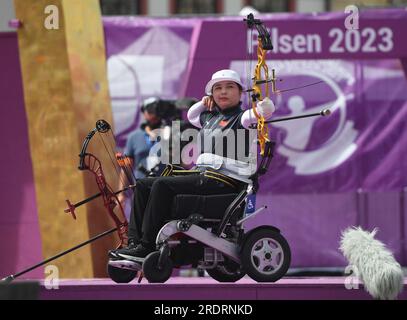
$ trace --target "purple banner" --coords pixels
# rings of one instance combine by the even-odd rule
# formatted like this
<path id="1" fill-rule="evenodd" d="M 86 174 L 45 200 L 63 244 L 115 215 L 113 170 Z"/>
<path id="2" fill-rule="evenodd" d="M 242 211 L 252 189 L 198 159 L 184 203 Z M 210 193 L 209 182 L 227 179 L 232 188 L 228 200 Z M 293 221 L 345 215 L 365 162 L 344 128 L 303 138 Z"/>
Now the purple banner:
<path id="1" fill-rule="evenodd" d="M 401 59 L 407 56 L 407 43 L 402 41 L 403 31 L 407 26 L 407 11 L 391 9 L 360 12 L 358 30 L 345 30 L 346 15 L 341 13 L 307 14 L 281 14 L 260 16 L 271 33 L 274 49 L 268 56 L 269 67 L 274 68 L 279 79 L 278 89 L 287 92 L 271 96 L 278 108 L 276 117 L 315 112 L 329 107 L 333 114 L 328 118 L 313 118 L 277 123 L 271 126 L 271 135 L 278 143 L 271 171 L 266 178 L 265 188 L 273 192 L 286 193 L 355 191 L 360 188 L 367 190 L 399 190 L 407 185 L 406 150 L 407 139 L 405 127 L 406 99 L 406 82 Z M 139 125 L 139 107 L 144 99 L 153 96 L 170 99 L 188 96 L 200 99 L 203 95 L 203 87 L 213 72 L 222 68 L 232 68 L 239 72 L 247 86 L 256 61 L 248 58 L 248 53 L 256 50 L 256 32 L 248 31 L 242 17 L 187 19 L 116 18 L 104 18 L 106 38 L 110 89 L 118 144 L 123 146 L 129 132 Z M 321 83 L 296 90 L 289 90 L 317 82 Z"/>
<path id="2" fill-rule="evenodd" d="M 271 126 L 272 136 L 277 143 L 276 154 L 270 175 L 270 179 L 266 179 L 266 188 L 279 193 L 298 192 L 335 192 L 354 191 L 361 188 L 367 191 L 402 190 L 407 184 L 406 150 L 407 146 L 406 124 L 407 108 L 406 100 L 407 94 L 405 89 L 407 85 L 403 70 L 399 60 L 383 60 L 375 62 L 363 60 L 358 61 L 316 60 L 306 63 L 297 60 L 274 62 L 274 66 L 286 83 L 279 86 L 283 89 L 322 80 L 323 82 L 313 86 L 284 93 L 274 99 L 278 108 L 276 116 L 287 116 L 317 112 L 326 107 L 332 111 L 331 117 L 317 117 L 276 123 Z"/>
<path id="3" fill-rule="evenodd" d="M 271 126 L 271 135 L 277 142 L 276 155 L 271 170 L 264 179 L 263 189 L 277 193 L 342 192 L 364 189 L 368 191 L 401 190 L 407 185 L 406 149 L 407 139 L 405 119 L 407 110 L 406 97 L 406 81 L 402 58 L 407 56 L 407 47 L 401 39 L 407 19 L 406 10 L 375 10 L 361 13 L 359 20 L 359 30 L 346 30 L 344 26 L 346 15 L 335 13 L 312 15 L 275 15 L 261 17 L 271 34 L 275 50 L 269 54 L 268 66 L 274 69 L 279 80 L 277 88 L 285 93 L 271 96 L 278 109 L 275 117 L 289 116 L 316 112 L 328 107 L 333 113 L 329 118 L 312 118 L 276 123 Z M 257 58 L 247 59 L 247 52 L 255 51 L 255 37 L 248 33 L 242 19 L 231 18 L 219 20 L 206 20 L 202 22 L 199 35 L 192 44 L 193 55 L 190 59 L 187 86 L 184 94 L 200 98 L 203 94 L 203 88 L 213 71 L 229 67 L 239 72 L 244 80 L 251 78 Z M 375 37 L 386 34 L 390 29 L 387 40 L 369 41 L 369 45 L 361 44 L 359 50 L 345 49 L 349 45 L 353 45 L 357 42 L 346 42 L 348 32 L 361 36 L 365 33 L 375 32 Z M 343 44 L 328 35 L 342 29 Z M 345 48 L 341 53 L 323 48 L 332 47 L 334 43 Z M 306 41 L 307 35 L 316 35 L 319 40 L 311 41 L 309 47 Z M 388 42 L 389 50 L 383 51 L 384 42 Z M 314 43 L 319 43 L 320 50 L 313 50 Z M 291 49 L 286 51 L 290 43 Z M 306 86 L 318 82 L 312 86 Z"/>

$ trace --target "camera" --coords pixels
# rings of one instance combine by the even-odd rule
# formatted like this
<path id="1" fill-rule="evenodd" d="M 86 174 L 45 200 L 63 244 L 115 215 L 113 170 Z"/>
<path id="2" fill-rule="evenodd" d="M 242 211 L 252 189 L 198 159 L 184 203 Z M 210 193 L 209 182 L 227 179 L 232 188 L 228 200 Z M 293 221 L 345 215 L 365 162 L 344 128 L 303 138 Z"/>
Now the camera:
<path id="1" fill-rule="evenodd" d="M 178 120 L 182 120 L 183 115 L 183 111 L 189 110 L 188 109 L 199 100 L 192 98 L 184 98 L 173 100 L 156 98 L 154 97 L 144 100 L 141 110 L 143 112 L 147 111 L 148 113 L 153 114 L 161 118 L 164 122 L 169 124 L 173 121 Z"/>

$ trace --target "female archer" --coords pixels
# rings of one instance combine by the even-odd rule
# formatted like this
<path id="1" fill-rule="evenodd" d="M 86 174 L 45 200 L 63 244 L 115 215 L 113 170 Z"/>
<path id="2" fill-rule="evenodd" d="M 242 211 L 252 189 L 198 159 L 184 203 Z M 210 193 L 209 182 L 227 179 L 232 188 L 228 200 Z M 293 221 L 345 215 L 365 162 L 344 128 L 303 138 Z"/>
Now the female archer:
<path id="1" fill-rule="evenodd" d="M 167 220 L 171 220 L 170 210 L 174 197 L 178 194 L 203 195 L 212 195 L 233 193 L 244 184 L 249 182 L 250 175 L 254 173 L 250 155 L 246 157 L 246 151 L 251 149 L 254 143 L 250 139 L 250 126 L 258 122 L 253 110 L 241 110 L 241 98 L 243 90 L 243 85 L 238 74 L 232 70 L 227 69 L 215 72 L 205 88 L 206 95 L 188 110 L 188 120 L 196 127 L 200 129 L 200 153 L 192 174 L 172 176 L 149 177 L 138 180 L 135 187 L 129 226 L 127 247 L 109 252 L 110 258 L 138 261 L 137 258 L 143 258 L 155 250 L 155 239 L 160 229 Z M 275 106 L 268 97 L 257 103 L 257 113 L 266 119 L 270 118 L 275 110 Z M 243 144 L 245 152 L 241 154 L 235 150 L 241 150 Z M 229 137 L 234 137 L 235 141 L 230 142 Z M 206 142 L 216 140 L 215 144 Z"/>

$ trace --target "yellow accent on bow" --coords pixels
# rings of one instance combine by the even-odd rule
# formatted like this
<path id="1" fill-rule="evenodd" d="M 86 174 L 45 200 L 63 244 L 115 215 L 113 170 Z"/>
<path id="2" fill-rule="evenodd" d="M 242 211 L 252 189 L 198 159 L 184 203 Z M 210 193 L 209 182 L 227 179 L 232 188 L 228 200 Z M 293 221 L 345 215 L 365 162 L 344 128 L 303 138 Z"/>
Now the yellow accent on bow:
<path id="1" fill-rule="evenodd" d="M 267 79 L 269 78 L 269 71 L 268 67 L 266 63 L 266 52 L 263 48 L 262 42 L 260 38 L 258 38 L 258 42 L 257 51 L 258 61 L 255 68 L 253 81 L 253 95 L 257 98 L 252 100 L 252 106 L 253 112 L 257 119 L 257 126 L 258 138 L 260 146 L 260 153 L 263 157 L 264 153 L 265 143 L 269 141 L 268 132 L 268 127 L 265 122 L 265 118 L 257 112 L 257 101 L 262 101 L 264 98 L 262 92 L 261 84 L 258 82 L 262 79 Z M 265 83 L 265 96 L 268 97 L 269 95 L 269 85 L 267 81 Z M 264 73 L 263 78 L 262 77 L 262 70 Z"/>
<path id="2" fill-rule="evenodd" d="M 272 82 L 272 91 L 276 93 L 276 78 L 274 68 L 272 71 L 272 77 L 269 79 L 269 70 L 266 61 L 266 56 L 267 50 L 272 50 L 273 48 L 269 33 L 260 19 L 255 19 L 253 14 L 249 14 L 245 20 L 249 29 L 256 28 L 258 32 L 257 63 L 254 72 L 253 80 L 252 93 L 252 109 L 257 121 L 258 140 L 260 145 L 260 155 L 264 155 L 266 141 L 269 142 L 268 129 L 267 124 L 264 117 L 257 112 L 257 101 L 262 101 L 265 97 L 269 97 L 269 82 Z M 261 85 L 265 85 L 265 94 L 263 97 Z"/>

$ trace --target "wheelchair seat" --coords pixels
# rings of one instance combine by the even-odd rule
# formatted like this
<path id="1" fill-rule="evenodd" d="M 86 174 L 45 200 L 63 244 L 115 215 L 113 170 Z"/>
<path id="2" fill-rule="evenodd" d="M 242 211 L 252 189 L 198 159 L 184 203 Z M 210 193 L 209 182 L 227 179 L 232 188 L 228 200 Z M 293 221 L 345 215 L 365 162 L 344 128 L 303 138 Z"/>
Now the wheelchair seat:
<path id="1" fill-rule="evenodd" d="M 267 172 L 272 158 L 275 144 L 274 142 L 268 141 L 265 148 L 264 154 L 255 173 L 249 177 L 251 183 L 237 185 L 236 193 L 213 195 L 198 195 L 180 194 L 176 195 L 173 201 L 171 209 L 171 218 L 176 219 L 186 219 L 192 214 L 198 214 L 204 217 L 204 219 L 217 219 L 222 220 L 216 233 L 221 234 L 225 227 L 232 217 L 234 219 L 243 217 L 246 205 L 246 198 L 250 188 L 250 192 L 256 194 L 259 188 L 258 178 Z M 202 171 L 197 170 L 186 170 L 179 166 L 169 165 L 164 171 L 163 175 L 180 175 L 197 174 Z M 236 180 L 223 174 L 223 179 L 226 179 L 226 182 L 230 181 L 234 184 Z M 208 177 L 213 177 L 213 170 L 207 168 Z M 216 173 L 217 177 L 222 174 Z"/>
<path id="2" fill-rule="evenodd" d="M 206 219 L 222 219 L 224 215 L 226 210 L 239 194 L 237 193 L 228 193 L 230 194 L 208 195 L 196 195 L 180 194 L 176 195 L 173 201 L 171 213 L 171 217 L 177 219 L 183 219 L 188 217 L 192 214 L 198 214 L 202 215 Z"/>

